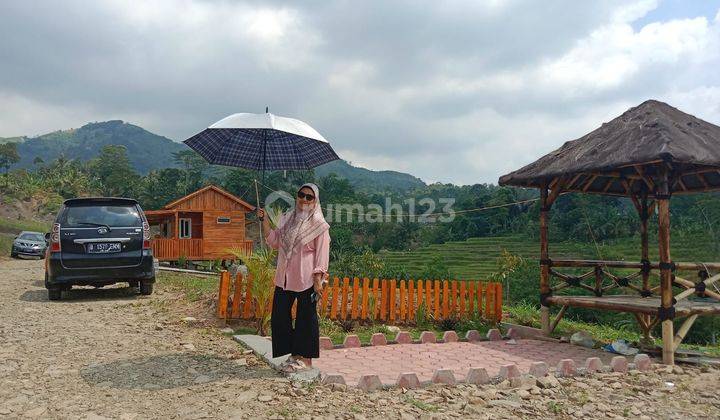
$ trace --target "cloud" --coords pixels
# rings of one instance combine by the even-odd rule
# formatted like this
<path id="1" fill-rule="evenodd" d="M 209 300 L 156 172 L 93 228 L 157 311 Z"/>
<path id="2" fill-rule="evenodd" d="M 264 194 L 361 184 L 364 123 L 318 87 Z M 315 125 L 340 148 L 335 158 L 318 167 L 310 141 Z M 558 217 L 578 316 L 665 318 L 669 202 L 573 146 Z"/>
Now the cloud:
<path id="1" fill-rule="evenodd" d="M 588 2 L 551 0 L 541 3 L 517 0 L 485 2 L 459 1 L 418 3 L 413 1 L 381 2 L 335 2 L 194 0 L 139 2 L 130 7 L 123 1 L 91 2 L 77 1 L 32 3 L 18 0 L 0 3 L 0 130 L 0 136 L 41 133 L 111 118 L 126 120 L 179 141 L 232 112 L 272 112 L 305 120 L 331 140 L 341 156 L 367 168 L 404 170 L 427 180 L 460 183 L 496 182 L 498 176 L 531 161 L 572 138 L 578 137 L 649 97 L 664 100 L 710 121 L 720 124 L 720 75 L 720 1 L 712 16 L 669 17 L 647 22 L 647 14 L 665 6 L 652 0 Z"/>

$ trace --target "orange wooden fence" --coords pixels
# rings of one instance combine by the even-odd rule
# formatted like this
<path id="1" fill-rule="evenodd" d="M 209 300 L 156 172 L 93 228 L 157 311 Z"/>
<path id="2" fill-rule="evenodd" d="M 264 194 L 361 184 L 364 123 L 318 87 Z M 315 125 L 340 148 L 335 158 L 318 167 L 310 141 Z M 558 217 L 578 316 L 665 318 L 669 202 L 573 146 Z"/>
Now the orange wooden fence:
<path id="1" fill-rule="evenodd" d="M 342 278 L 335 277 L 324 289 L 318 305 L 318 313 L 331 319 L 379 321 L 387 323 L 413 323 L 420 307 L 424 308 L 426 316 L 432 315 L 436 319 L 444 319 L 454 317 L 462 318 L 478 315 L 490 321 L 499 322 L 502 317 L 502 285 L 497 282 L 430 280 L 414 280 Z M 218 307 L 218 317 L 226 319 L 253 318 L 254 314 L 250 283 L 252 278 L 246 279 L 239 273 L 233 282 L 228 272 L 222 272 L 220 277 Z"/>

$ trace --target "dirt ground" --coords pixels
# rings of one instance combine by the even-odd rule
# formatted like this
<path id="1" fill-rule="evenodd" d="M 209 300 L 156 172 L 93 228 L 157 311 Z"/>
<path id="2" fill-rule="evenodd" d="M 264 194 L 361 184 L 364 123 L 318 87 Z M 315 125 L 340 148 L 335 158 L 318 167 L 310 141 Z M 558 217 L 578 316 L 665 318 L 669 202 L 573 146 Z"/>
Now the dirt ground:
<path id="1" fill-rule="evenodd" d="M 205 418 L 518 418 L 572 417 L 607 418 L 720 418 L 720 398 L 716 388 L 720 382 L 720 371 L 706 368 L 680 368 L 622 376 L 607 374 L 587 378 L 532 380 L 511 388 L 509 383 L 480 387 L 465 385 L 454 387 L 435 386 L 419 390 L 391 389 L 368 394 L 342 386 L 329 387 L 313 384 L 294 384 L 272 372 L 267 366 L 208 323 L 183 321 L 184 316 L 198 316 L 198 308 L 185 302 L 177 292 L 158 284 L 154 295 L 142 298 L 123 286 L 101 289 L 85 288 L 70 292 L 61 302 L 49 302 L 43 284 L 43 262 L 4 259 L 0 261 L 0 418 Z"/>

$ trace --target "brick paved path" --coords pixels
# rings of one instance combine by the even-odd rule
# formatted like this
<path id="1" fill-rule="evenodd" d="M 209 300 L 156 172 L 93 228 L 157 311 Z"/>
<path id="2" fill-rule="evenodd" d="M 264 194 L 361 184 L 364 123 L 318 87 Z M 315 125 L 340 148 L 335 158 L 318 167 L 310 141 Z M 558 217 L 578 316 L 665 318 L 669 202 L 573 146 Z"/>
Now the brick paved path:
<path id="1" fill-rule="evenodd" d="M 500 366 L 508 364 L 516 364 L 522 373 L 526 373 L 533 362 L 544 361 L 553 371 L 560 359 L 574 359 L 578 367 L 583 366 L 587 357 L 600 357 L 604 364 L 608 364 L 613 355 L 599 350 L 588 349 L 569 344 L 526 339 L 518 339 L 514 345 L 507 341 L 486 341 L 474 343 L 464 342 L 391 345 L 329 350 L 321 351 L 320 358 L 313 361 L 313 366 L 318 368 L 322 373 L 341 373 L 348 385 L 356 385 L 362 374 L 377 374 L 385 385 L 393 385 L 400 373 L 415 372 L 421 381 L 429 381 L 435 369 L 452 369 L 457 380 L 463 380 L 470 367 L 485 368 L 491 377 L 498 374 Z"/>

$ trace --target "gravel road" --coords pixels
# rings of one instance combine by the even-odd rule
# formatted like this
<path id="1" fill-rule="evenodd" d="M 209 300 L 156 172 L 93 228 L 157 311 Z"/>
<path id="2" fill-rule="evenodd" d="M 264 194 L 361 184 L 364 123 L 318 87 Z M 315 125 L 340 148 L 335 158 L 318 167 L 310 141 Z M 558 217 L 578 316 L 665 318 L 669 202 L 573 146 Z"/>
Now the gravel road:
<path id="1" fill-rule="evenodd" d="M 675 418 L 680 417 L 719 418 L 720 406 L 716 392 L 720 371 L 712 369 L 680 369 L 637 375 L 565 379 L 548 384 L 528 383 L 513 389 L 504 384 L 479 388 L 467 385 L 450 388 L 438 386 L 415 391 L 387 390 L 367 394 L 340 386 L 293 384 L 276 374 L 260 361 L 197 314 L 197 307 L 185 302 L 179 292 L 158 284 L 152 296 L 142 297 L 125 287 L 75 289 L 59 302 L 49 302 L 43 284 L 43 261 L 2 259 L 0 263 L 0 418 L 256 418 L 320 417 L 325 418 L 439 418 L 596 417 Z M 181 320 L 188 315 L 198 316 L 199 322 L 189 323 Z"/>

